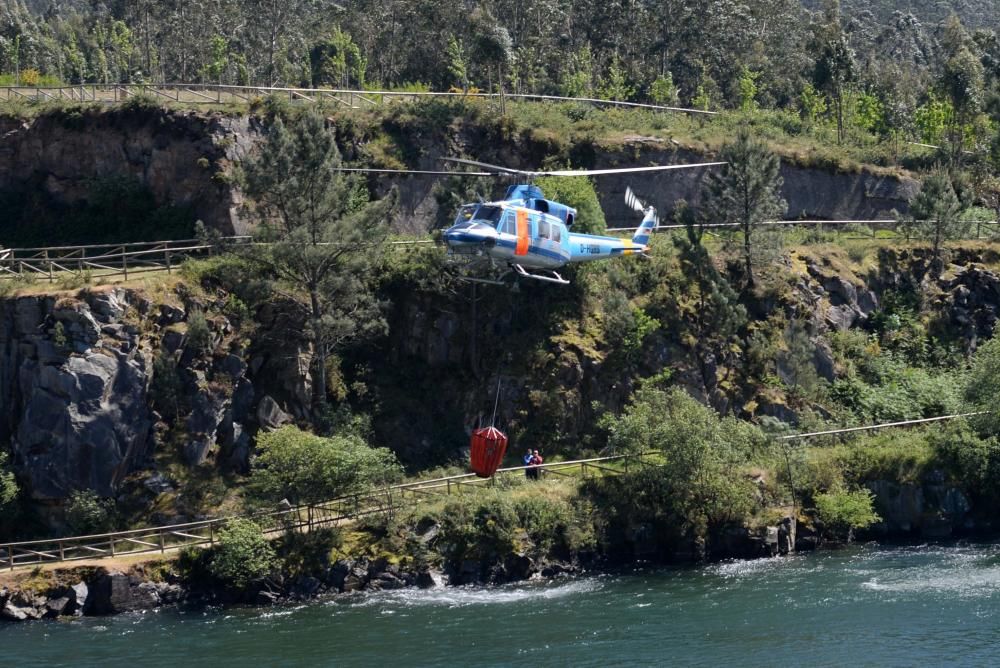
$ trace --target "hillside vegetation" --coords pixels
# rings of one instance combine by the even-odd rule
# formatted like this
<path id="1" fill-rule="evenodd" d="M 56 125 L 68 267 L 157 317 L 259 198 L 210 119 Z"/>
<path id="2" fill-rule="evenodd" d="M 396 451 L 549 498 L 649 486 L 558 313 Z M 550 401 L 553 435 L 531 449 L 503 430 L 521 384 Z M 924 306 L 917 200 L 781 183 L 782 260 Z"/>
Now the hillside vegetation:
<path id="1" fill-rule="evenodd" d="M 4 198 L 6 234 L 48 244 L 171 229 L 199 233 L 214 253 L 144 287 L 96 285 L 86 272 L 66 271 L 58 290 L 41 291 L 30 276 L 5 279 L 0 300 L 0 533 L 12 537 L 95 532 L 363 493 L 401 478 L 464 470 L 469 433 L 492 413 L 511 438 L 510 464 L 529 446 L 551 459 L 654 451 L 647 464 L 617 475 L 538 486 L 521 480 L 462 497 L 388 509 L 351 530 L 316 537 L 324 568 L 336 550 L 377 562 L 442 567 L 459 583 L 527 577 L 545 563 L 758 555 L 767 529 L 802 524 L 803 545 L 851 539 L 855 530 L 929 537 L 989 530 L 1000 500 L 998 408 L 1000 261 L 995 226 L 976 223 L 1000 210 L 1000 44 L 990 29 L 968 29 L 956 15 L 931 26 L 902 13 L 873 20 L 828 1 L 815 13 L 793 2 L 729 3 L 493 3 L 365 2 L 334 10 L 320 2 L 111 3 L 95 8 L 57 4 L 39 17 L 17 0 L 4 0 L 0 67 L 16 83 L 159 80 L 561 93 L 724 110 L 711 118 L 563 104 L 453 99 L 352 110 L 263 98 L 206 115 L 171 113 L 142 95 L 111 111 L 86 104 L 9 103 L 3 141 L 16 142 L 37 123 L 61 130 L 134 120 L 120 172 L 143 174 L 147 182 L 81 175 L 77 201 L 54 203 L 68 179 L 38 177 Z M 566 267 L 567 287 L 524 281 L 514 290 L 470 284 L 436 245 L 392 246 L 390 221 L 408 199 L 437 202 L 438 221 L 410 201 L 420 231 L 442 226 L 458 205 L 499 188 L 452 176 L 418 197 L 404 184 L 343 172 L 344 165 L 427 168 L 454 153 L 527 168 L 639 161 L 644 140 L 674 150 L 717 154 L 726 164 L 691 185 L 697 207 L 680 200 L 660 209 L 679 229 L 655 237 L 649 256 Z M 834 172 L 919 173 L 923 180 L 892 230 L 773 227 L 763 223 L 787 215 L 781 160 Z M 262 548 L 261 527 L 243 521 L 230 527 L 219 550 L 183 558 L 190 571 L 244 589 L 304 553 L 290 534 L 272 551 Z M 194 213 L 149 195 L 151 156 L 160 157 L 159 185 L 193 173 L 187 188 L 251 229 L 258 244 L 234 244 L 193 221 Z M 977 416 L 919 430 L 792 444 L 777 437 L 801 432 L 966 412 Z M 605 227 L 594 183 L 578 179 L 545 186 L 581 213 L 581 229 Z M 163 146 L 187 133 L 198 137 L 177 162 Z"/>

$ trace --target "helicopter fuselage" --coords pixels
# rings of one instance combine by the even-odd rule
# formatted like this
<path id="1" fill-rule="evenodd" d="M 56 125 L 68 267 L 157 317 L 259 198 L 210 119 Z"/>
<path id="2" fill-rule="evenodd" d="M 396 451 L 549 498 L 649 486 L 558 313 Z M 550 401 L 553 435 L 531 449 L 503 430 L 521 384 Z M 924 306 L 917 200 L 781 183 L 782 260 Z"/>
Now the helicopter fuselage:
<path id="1" fill-rule="evenodd" d="M 556 216 L 527 207 L 525 201 L 504 201 L 462 207 L 454 224 L 443 235 L 451 253 L 462 255 L 486 255 L 498 261 L 533 269 L 554 270 L 572 263 L 587 262 L 641 253 L 647 249 L 648 233 L 643 238 L 638 234 L 631 240 L 614 237 L 570 232 L 565 222 Z"/>

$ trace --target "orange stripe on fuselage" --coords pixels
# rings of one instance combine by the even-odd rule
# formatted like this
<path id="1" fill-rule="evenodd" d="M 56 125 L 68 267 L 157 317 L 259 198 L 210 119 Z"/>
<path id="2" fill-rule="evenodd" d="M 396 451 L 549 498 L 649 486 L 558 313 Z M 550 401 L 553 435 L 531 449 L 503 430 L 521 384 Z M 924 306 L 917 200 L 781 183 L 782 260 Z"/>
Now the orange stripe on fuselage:
<path id="1" fill-rule="evenodd" d="M 524 256 L 528 254 L 530 243 L 530 232 L 528 210 L 519 209 L 516 212 L 517 239 L 515 250 L 515 256 Z"/>

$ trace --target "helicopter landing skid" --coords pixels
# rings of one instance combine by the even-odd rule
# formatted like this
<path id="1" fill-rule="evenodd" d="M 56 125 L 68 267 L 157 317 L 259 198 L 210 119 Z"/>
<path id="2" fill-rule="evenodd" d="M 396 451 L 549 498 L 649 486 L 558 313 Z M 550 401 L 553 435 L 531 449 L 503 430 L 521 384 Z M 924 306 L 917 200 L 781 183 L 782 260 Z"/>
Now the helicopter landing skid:
<path id="1" fill-rule="evenodd" d="M 502 279 L 511 273 L 507 272 L 495 279 L 482 278 L 478 278 L 466 276 L 459 276 L 458 279 L 464 282 L 499 286 L 504 287 L 508 287 L 508 283 Z"/>
<path id="2" fill-rule="evenodd" d="M 519 276 L 524 278 L 528 278 L 545 282 L 555 283 L 561 285 L 569 285 L 571 282 L 563 278 L 557 272 L 553 271 L 548 272 L 548 274 L 534 274 L 529 272 L 522 266 L 514 263 L 513 266 Z"/>

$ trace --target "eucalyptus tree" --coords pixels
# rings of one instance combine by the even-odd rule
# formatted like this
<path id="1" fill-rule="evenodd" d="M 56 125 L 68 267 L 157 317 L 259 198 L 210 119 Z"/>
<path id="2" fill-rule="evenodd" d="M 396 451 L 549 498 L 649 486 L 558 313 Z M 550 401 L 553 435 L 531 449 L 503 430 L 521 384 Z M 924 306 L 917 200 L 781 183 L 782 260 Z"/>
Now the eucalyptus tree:
<path id="1" fill-rule="evenodd" d="M 272 243 L 253 247 L 249 257 L 283 283 L 304 294 L 314 352 L 313 374 L 316 406 L 321 407 L 326 404 L 326 367 L 329 354 L 354 339 L 383 332 L 386 325 L 371 285 L 371 271 L 388 233 L 388 218 L 396 199 L 395 191 L 379 201 L 369 203 L 357 181 L 340 170 L 341 159 L 332 131 L 327 127 L 323 116 L 309 111 L 287 127 L 280 117 L 273 118 L 258 154 L 245 165 L 246 192 L 252 200 L 250 209 L 260 223 L 260 235 Z"/>
<path id="2" fill-rule="evenodd" d="M 939 83 L 941 88 L 951 103 L 951 113 L 948 120 L 947 133 L 949 148 L 949 157 L 951 164 L 957 166 L 961 161 L 965 147 L 965 135 L 975 118 L 981 111 L 984 93 L 983 72 L 982 64 L 979 58 L 973 54 L 967 46 L 962 46 L 945 61 Z"/>

